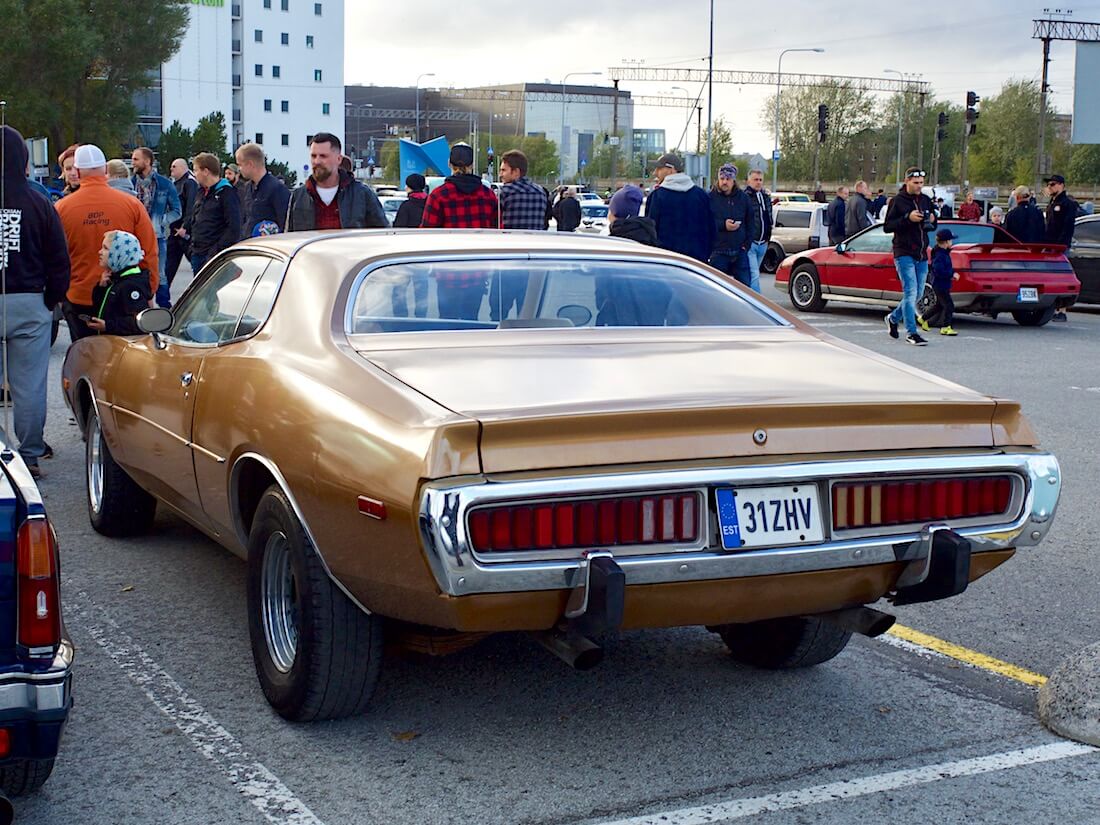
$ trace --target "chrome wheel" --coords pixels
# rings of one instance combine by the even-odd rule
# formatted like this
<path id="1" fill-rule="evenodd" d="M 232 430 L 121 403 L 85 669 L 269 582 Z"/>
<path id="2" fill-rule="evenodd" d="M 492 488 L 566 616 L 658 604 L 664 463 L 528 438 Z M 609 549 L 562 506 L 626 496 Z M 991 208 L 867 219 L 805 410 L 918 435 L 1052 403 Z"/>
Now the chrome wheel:
<path id="1" fill-rule="evenodd" d="M 790 287 L 791 297 L 796 306 L 800 307 L 808 307 L 815 297 L 816 287 L 813 277 L 807 272 L 801 271 L 794 274 L 791 281 Z"/>
<path id="2" fill-rule="evenodd" d="M 89 425 L 87 455 L 87 484 L 89 500 L 89 504 L 93 512 L 97 514 L 101 512 L 103 503 L 105 470 L 104 465 L 104 448 L 102 434 L 97 416 L 93 413 Z"/>
<path id="3" fill-rule="evenodd" d="M 267 539 L 263 558 L 261 580 L 261 599 L 262 621 L 270 660 L 279 672 L 288 673 L 294 665 L 298 641 L 298 626 L 297 588 L 290 562 L 290 542 L 283 532 L 274 532 Z"/>

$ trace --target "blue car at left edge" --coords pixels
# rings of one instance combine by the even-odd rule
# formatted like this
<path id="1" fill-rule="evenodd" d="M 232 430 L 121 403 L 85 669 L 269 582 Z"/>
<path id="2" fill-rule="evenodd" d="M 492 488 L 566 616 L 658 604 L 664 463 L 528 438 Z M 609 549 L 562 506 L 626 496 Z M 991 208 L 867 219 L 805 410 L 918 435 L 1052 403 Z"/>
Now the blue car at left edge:
<path id="1" fill-rule="evenodd" d="M 61 614 L 58 542 L 34 479 L 18 454 L 0 442 L 0 792 L 11 797 L 35 791 L 50 777 L 72 703 L 71 678 L 74 650 Z M 5 798 L 0 805 L 0 823 L 10 820 L 10 807 Z"/>

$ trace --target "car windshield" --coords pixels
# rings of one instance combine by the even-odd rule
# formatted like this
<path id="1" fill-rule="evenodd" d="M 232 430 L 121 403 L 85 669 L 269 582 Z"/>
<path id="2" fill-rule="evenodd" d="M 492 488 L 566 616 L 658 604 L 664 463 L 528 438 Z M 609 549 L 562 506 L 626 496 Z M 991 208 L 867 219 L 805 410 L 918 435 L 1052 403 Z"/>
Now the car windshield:
<path id="1" fill-rule="evenodd" d="M 804 194 L 789 194 L 781 196 L 781 199 L 787 202 L 802 203 L 808 203 L 812 201 L 809 196 Z"/>
<path id="2" fill-rule="evenodd" d="M 582 207 L 582 213 L 585 218 L 606 218 L 608 214 L 608 208 L 606 205 L 592 204 L 593 205 L 584 204 Z"/>
<path id="3" fill-rule="evenodd" d="M 346 330 L 351 334 L 441 330 L 534 328 L 694 326 L 774 326 L 780 322 L 718 278 L 670 264 L 641 262 L 634 260 L 472 260 L 404 263 L 382 266 L 365 273 L 350 299 Z"/>

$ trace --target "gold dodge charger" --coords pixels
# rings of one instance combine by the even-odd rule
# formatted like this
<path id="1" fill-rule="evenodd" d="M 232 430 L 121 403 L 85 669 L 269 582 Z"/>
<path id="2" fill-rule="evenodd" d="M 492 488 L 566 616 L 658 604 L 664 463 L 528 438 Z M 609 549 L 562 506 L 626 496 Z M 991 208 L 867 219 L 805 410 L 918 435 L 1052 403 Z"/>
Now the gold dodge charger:
<path id="1" fill-rule="evenodd" d="M 990 398 L 823 334 L 703 264 L 629 241 L 554 233 L 370 230 L 282 235 L 240 243 L 209 262 L 172 310 L 149 309 L 139 316 L 143 337 L 89 337 L 70 347 L 62 373 L 66 398 L 86 436 L 88 512 L 94 529 L 112 536 L 148 531 L 161 504 L 247 561 L 250 634 L 258 679 L 272 707 L 290 720 L 334 718 L 364 712 L 379 674 L 384 640 L 435 653 L 452 650 L 495 631 L 526 631 L 578 669 L 598 663 L 603 639 L 621 629 L 704 625 L 721 636 L 737 660 L 768 669 L 814 665 L 839 654 L 853 633 L 880 634 L 894 618 L 869 606 L 883 598 L 902 604 L 947 598 L 1046 535 L 1057 507 L 1061 475 L 1013 401 Z"/>

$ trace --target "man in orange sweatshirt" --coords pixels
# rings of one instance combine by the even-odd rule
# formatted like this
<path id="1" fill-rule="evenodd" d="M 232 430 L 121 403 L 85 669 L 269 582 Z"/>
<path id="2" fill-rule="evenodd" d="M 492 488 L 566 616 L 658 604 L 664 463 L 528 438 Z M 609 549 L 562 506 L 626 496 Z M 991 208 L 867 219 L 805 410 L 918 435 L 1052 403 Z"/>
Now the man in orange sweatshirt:
<path id="1" fill-rule="evenodd" d="M 107 184 L 105 155 L 98 146 L 88 144 L 77 147 L 74 166 L 80 175 L 80 188 L 58 202 L 56 207 L 66 236 L 71 266 L 71 282 L 63 306 L 64 315 L 73 341 L 94 334 L 80 316 L 93 316 L 92 290 L 99 283 L 102 272 L 98 257 L 105 233 L 115 230 L 123 230 L 136 236 L 144 252 L 143 265 L 151 273 L 152 289 L 155 295 L 158 278 L 158 246 L 155 231 L 147 212 L 139 199 L 111 188 Z"/>

